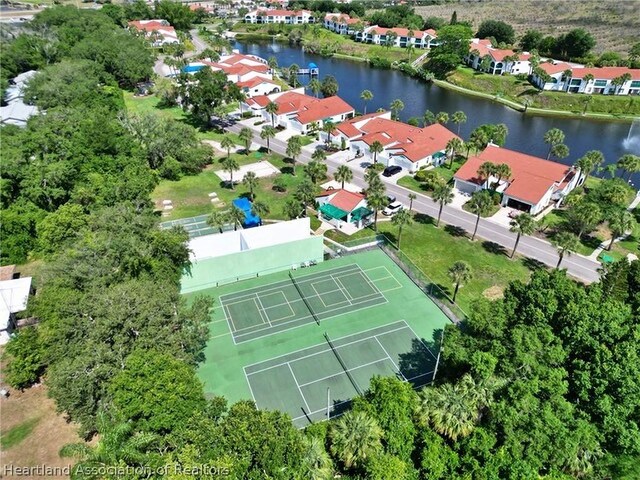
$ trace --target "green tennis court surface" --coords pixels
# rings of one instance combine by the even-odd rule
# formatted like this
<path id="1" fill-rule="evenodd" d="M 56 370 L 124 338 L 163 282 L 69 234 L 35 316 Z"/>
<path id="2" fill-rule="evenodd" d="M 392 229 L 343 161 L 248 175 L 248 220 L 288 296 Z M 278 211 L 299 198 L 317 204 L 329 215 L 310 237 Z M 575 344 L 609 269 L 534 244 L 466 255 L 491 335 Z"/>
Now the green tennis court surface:
<path id="1" fill-rule="evenodd" d="M 315 266 L 291 272 L 282 272 L 186 294 L 188 301 L 202 294 L 213 297 L 214 306 L 211 312 L 210 335 L 198 373 L 208 395 L 224 395 L 228 401 L 254 400 L 259 408 L 281 410 L 289 413 L 297 425 L 302 426 L 326 418 L 328 402 L 330 415 L 339 415 L 359 390 L 365 391 L 374 375 L 395 376 L 419 386 L 431 380 L 438 348 L 437 334 L 449 321 L 439 309 L 403 272 L 383 251 L 373 250 L 319 263 Z M 335 352 L 325 337 L 326 332 Z"/>
<path id="2" fill-rule="evenodd" d="M 245 342 L 310 323 L 323 320 L 359 309 L 367 308 L 386 302 L 386 298 L 365 274 L 358 265 L 353 264 L 322 272 L 303 275 L 293 275 L 295 283 L 290 280 L 282 281 L 221 296 L 220 303 L 225 313 L 235 343 Z"/>
<path id="3" fill-rule="evenodd" d="M 205 222 L 210 215 L 199 215 L 201 216 L 189 217 L 159 223 L 162 229 L 169 229 L 175 226 L 180 226 L 185 229 L 191 238 L 218 233 L 220 229 L 213 229 Z M 233 230 L 233 225 L 226 225 L 222 228 L 225 231 Z"/>

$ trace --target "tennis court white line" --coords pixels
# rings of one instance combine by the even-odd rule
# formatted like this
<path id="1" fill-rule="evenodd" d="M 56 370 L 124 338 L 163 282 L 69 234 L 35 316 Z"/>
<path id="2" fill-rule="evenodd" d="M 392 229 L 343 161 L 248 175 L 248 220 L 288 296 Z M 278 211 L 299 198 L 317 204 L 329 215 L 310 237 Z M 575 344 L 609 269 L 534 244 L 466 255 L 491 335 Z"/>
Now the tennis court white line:
<path id="1" fill-rule="evenodd" d="M 325 380 L 334 377 L 342 375 L 346 375 L 345 371 L 343 368 L 340 372 L 305 383 L 299 386 L 302 387 L 314 384 Z M 363 364 L 346 370 L 349 372 L 352 372 L 358 369 L 384 361 L 390 359 L 385 357 L 381 359 Z"/>
<path id="2" fill-rule="evenodd" d="M 239 301 L 229 302 L 221 302 L 225 305 L 233 305 L 245 302 L 252 297 L 248 297 Z M 286 295 L 284 295 L 284 289 L 276 290 L 267 295 L 272 295 L 279 292 L 282 293 L 286 300 Z M 313 298 L 320 295 L 316 290 L 317 295 L 307 295 L 306 298 Z M 342 291 L 339 289 L 328 291 L 324 293 L 332 293 L 338 291 Z M 302 297 L 296 293 L 299 298 L 292 301 L 300 301 Z M 320 281 L 325 281 L 328 279 L 324 279 Z M 279 306 L 283 304 L 279 304 L 274 306 Z M 317 281 L 313 283 L 318 283 Z M 259 292 L 259 294 L 263 292 Z M 287 287 L 289 286 L 284 286 Z"/>
<path id="3" fill-rule="evenodd" d="M 253 299 L 253 300 L 259 313 L 260 317 L 262 320 L 263 324 L 265 324 L 265 317 L 267 317 L 266 320 L 270 327 L 272 327 L 271 323 L 268 318 L 266 314 L 266 312 L 265 311 L 263 316 L 264 307 L 263 306 L 261 310 L 261 307 L 258 302 L 259 302 L 259 298 L 257 297 Z"/>
<path id="4" fill-rule="evenodd" d="M 243 367 L 244 375 L 245 375 L 245 379 L 247 383 L 251 394 L 255 405 L 256 405 L 257 408 L 257 402 L 247 375 L 245 367 Z"/>
<path id="5" fill-rule="evenodd" d="M 340 278 L 336 278 L 332 276 L 333 279 L 341 290 L 343 290 L 343 292 L 346 298 L 347 298 L 350 302 L 353 298 L 349 292 L 346 289 L 344 285 L 340 280 Z"/>
<path id="6" fill-rule="evenodd" d="M 408 326 L 409 328 L 413 334 L 424 346 L 427 349 L 435 361 L 437 358 L 431 351 L 427 345 L 422 341 L 421 337 L 417 335 L 417 334 L 409 324 Z"/>
<path id="7" fill-rule="evenodd" d="M 365 281 L 372 287 L 375 292 L 373 293 L 377 292 L 381 293 L 379 289 L 374 285 L 372 285 L 370 279 L 368 279 L 367 275 L 362 271 L 360 272 L 356 272 L 360 274 L 360 277 L 364 277 Z M 346 288 L 340 279 L 340 278 L 334 279 L 334 280 L 340 283 L 340 287 L 346 291 L 347 290 Z M 369 294 L 358 297 L 353 297 L 353 296 L 349 294 L 350 297 L 354 300 L 358 300 L 364 297 L 372 295 L 373 294 Z M 348 275 L 352 275 L 353 275 L 353 273 L 349 273 Z M 347 275 L 344 275 L 345 278 Z"/>
<path id="8" fill-rule="evenodd" d="M 225 316 L 225 317 L 227 320 L 228 325 L 231 331 L 233 332 L 235 328 L 235 326 L 232 321 L 230 312 L 229 312 L 227 308 L 223 304 L 223 309 Z"/>
<path id="9" fill-rule="evenodd" d="M 315 287 L 315 283 L 311 283 L 311 286 L 316 293 L 316 295 L 322 303 L 325 308 L 329 306 L 323 301 L 322 295 L 337 292 L 341 292 L 345 298 L 345 300 L 339 302 L 335 302 L 331 305 L 335 306 L 339 305 L 344 304 L 351 306 L 353 305 L 346 296 L 340 287 L 336 282 L 336 285 L 340 288 L 333 290 L 320 294 Z M 312 297 L 307 297 L 310 298 Z M 335 284 L 335 280 L 334 281 Z"/>
<path id="10" fill-rule="evenodd" d="M 382 349 L 394 366 L 399 374 L 400 374 L 406 382 L 406 378 L 396 363 L 386 350 L 380 341 L 379 342 L 378 336 L 374 336 L 374 337 L 376 341 Z"/>
<path id="11" fill-rule="evenodd" d="M 311 411 L 308 404 L 306 398 L 303 393 L 295 375 L 289 362 L 287 365 L 294 381 L 301 396 L 304 402 L 307 411 Z"/>
<path id="12" fill-rule="evenodd" d="M 248 374 L 251 375 L 278 367 L 288 363 L 294 363 L 298 361 L 331 351 L 331 347 L 327 348 L 323 343 L 308 347 L 283 355 L 245 366 L 245 368 L 264 363 L 305 350 L 323 346 L 323 350 L 307 355 L 290 360 L 255 371 Z M 339 339 L 332 341 L 334 344 L 336 350 L 345 347 L 368 340 L 369 340 L 376 335 L 372 335 L 362 338 L 337 346 L 335 344 Z M 378 334 L 377 335 L 381 335 L 395 332 L 409 327 L 405 325 L 401 327 Z"/>

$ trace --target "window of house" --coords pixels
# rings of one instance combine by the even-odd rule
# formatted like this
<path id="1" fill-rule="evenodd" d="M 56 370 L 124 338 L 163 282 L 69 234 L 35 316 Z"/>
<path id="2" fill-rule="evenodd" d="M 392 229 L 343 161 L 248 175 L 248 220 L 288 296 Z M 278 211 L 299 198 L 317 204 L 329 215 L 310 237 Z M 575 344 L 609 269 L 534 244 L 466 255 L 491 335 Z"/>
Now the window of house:
<path id="1" fill-rule="evenodd" d="M 595 87 L 605 87 L 607 84 L 607 80 L 595 80 Z"/>

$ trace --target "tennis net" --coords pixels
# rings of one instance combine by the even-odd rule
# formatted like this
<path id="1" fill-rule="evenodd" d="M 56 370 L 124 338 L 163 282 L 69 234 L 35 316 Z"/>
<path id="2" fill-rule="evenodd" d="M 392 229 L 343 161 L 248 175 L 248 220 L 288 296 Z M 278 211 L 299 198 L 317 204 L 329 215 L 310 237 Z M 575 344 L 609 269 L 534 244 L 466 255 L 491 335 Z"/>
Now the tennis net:
<path id="1" fill-rule="evenodd" d="M 312 316 L 317 324 L 318 325 L 320 325 L 320 321 L 319 319 L 314 312 L 311 307 L 294 278 L 290 271 L 289 276 L 292 282 L 298 293 L 301 298 Z"/>
<path id="2" fill-rule="evenodd" d="M 339 362 L 356 391 L 360 395 L 362 395 L 362 392 L 357 383 L 353 377 L 335 348 L 327 333 L 325 331 L 324 336 L 331 349 Z"/>

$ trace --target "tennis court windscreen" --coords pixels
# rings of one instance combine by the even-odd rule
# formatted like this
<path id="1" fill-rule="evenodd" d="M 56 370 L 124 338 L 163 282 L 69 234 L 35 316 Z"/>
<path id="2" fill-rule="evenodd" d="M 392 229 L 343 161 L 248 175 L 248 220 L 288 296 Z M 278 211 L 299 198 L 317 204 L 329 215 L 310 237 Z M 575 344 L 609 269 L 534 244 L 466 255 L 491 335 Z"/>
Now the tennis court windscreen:
<path id="1" fill-rule="evenodd" d="M 345 372 L 345 373 L 355 389 L 360 396 L 363 393 L 343 361 L 330 339 L 327 333 L 325 331 L 324 336 L 331 349 Z"/>
<path id="2" fill-rule="evenodd" d="M 310 305 L 300 289 L 291 272 L 289 272 L 289 276 L 291 280 L 299 295 L 305 304 L 307 308 L 317 324 L 320 325 L 320 321 L 316 315 L 313 311 Z"/>

